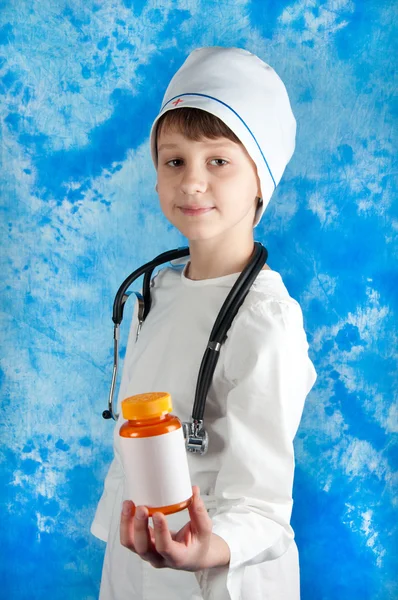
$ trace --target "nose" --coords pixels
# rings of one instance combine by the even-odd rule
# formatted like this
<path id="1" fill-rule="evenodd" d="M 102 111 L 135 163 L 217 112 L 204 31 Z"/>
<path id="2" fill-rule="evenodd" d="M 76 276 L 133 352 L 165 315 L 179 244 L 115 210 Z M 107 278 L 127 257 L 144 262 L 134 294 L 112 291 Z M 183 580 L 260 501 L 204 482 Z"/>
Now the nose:
<path id="1" fill-rule="evenodd" d="M 191 165 L 190 166 L 186 165 L 184 168 L 182 176 L 180 185 L 182 193 L 189 195 L 193 195 L 197 193 L 202 193 L 206 191 L 207 187 L 207 182 L 205 174 L 199 166 Z"/>

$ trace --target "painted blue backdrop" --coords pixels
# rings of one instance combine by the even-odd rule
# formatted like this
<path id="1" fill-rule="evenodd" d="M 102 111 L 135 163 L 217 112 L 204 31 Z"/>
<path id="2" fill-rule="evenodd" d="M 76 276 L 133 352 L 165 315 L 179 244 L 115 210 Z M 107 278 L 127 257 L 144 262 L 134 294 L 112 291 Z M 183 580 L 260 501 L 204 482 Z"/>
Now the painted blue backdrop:
<path id="1" fill-rule="evenodd" d="M 296 151 L 255 235 L 269 250 L 269 266 L 280 272 L 292 296 L 300 302 L 318 380 L 308 399 L 296 442 L 297 462 L 293 522 L 301 555 L 302 600 L 393 600 L 397 598 L 397 513 L 393 498 L 397 491 L 397 375 L 397 204 L 393 205 L 393 157 L 397 150 L 392 96 L 396 84 L 394 3 L 381 0 L 218 1 L 214 0 L 70 0 L 13 0 L 0 3 L 0 78 L 2 150 L 2 273 L 1 520 L 0 598 L 12 599 L 95 600 L 98 592 L 104 545 L 89 534 L 89 527 L 111 457 L 112 424 L 100 418 L 107 399 L 112 357 L 111 307 L 117 287 L 128 273 L 160 252 L 186 243 L 161 215 L 154 187 L 156 179 L 148 144 L 149 131 L 169 79 L 193 48 L 210 45 L 239 46 L 254 52 L 275 68 L 286 84 L 298 125 Z"/>

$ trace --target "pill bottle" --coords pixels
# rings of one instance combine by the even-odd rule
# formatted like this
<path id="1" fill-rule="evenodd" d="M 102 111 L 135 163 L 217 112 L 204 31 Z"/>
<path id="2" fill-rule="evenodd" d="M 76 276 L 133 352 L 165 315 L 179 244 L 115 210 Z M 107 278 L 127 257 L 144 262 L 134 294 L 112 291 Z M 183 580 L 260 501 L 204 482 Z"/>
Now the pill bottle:
<path id="1" fill-rule="evenodd" d="M 164 514 L 172 514 L 183 510 L 189 506 L 193 500 L 191 483 L 182 425 L 178 417 L 171 414 L 172 404 L 170 394 L 163 392 L 152 392 L 135 395 L 124 399 L 121 404 L 123 418 L 127 420 L 120 428 L 119 435 L 125 474 L 125 499 L 132 500 L 136 506 L 147 506 L 150 517 L 158 511 Z"/>

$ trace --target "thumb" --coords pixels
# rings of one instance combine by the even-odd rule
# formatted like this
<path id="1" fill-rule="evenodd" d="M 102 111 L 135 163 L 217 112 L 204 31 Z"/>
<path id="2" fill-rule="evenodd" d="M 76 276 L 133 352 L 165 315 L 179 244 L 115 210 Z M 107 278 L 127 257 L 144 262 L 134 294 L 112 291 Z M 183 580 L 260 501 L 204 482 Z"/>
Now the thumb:
<path id="1" fill-rule="evenodd" d="M 193 501 L 188 508 L 190 516 L 192 530 L 200 537 L 208 537 L 212 531 L 212 521 L 209 516 L 203 500 L 200 495 L 200 490 L 199 486 L 193 486 Z"/>

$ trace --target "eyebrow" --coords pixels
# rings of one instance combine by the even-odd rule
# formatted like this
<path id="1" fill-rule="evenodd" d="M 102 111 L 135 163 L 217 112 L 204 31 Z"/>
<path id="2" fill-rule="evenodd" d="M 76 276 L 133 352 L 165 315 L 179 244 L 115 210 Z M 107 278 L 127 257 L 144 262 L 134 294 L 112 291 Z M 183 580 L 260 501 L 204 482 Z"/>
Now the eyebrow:
<path id="1" fill-rule="evenodd" d="M 221 142 L 217 140 L 216 140 L 212 142 L 205 142 L 214 147 L 223 147 L 227 146 L 232 147 L 232 142 L 227 141 L 223 142 Z M 159 152 L 163 149 L 168 149 L 179 148 L 178 144 L 169 143 L 167 144 L 161 144 L 158 148 L 158 152 Z"/>

